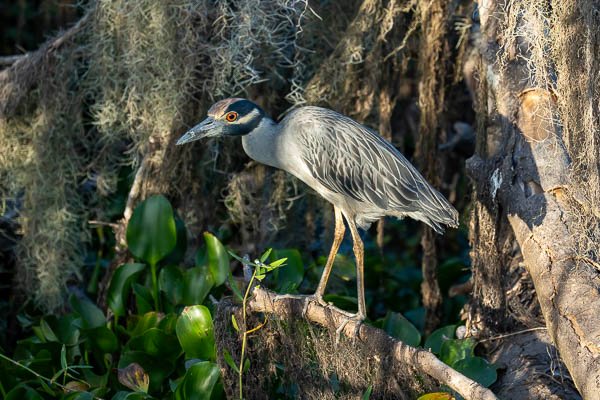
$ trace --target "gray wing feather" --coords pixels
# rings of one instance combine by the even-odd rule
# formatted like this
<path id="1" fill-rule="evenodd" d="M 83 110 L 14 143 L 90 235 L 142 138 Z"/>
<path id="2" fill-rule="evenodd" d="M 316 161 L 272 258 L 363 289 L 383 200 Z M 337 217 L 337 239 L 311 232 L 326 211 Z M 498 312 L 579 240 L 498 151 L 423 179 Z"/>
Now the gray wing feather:
<path id="1" fill-rule="evenodd" d="M 349 118 L 330 110 L 316 107 L 304 107 L 287 116 L 283 123 L 291 124 L 300 143 L 301 156 L 309 167 L 314 177 L 324 186 L 330 190 L 350 197 L 357 201 L 374 205 L 384 211 L 407 214 L 420 212 L 424 216 L 424 221 L 439 231 L 441 223 L 453 226 L 457 226 L 457 212 L 439 192 L 435 190 L 396 148 L 376 133 Z"/>

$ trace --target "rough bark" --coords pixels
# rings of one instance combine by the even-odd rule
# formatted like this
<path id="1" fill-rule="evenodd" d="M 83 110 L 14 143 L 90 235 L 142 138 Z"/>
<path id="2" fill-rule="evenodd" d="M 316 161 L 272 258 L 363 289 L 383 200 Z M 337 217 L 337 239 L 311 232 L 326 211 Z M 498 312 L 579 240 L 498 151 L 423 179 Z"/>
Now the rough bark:
<path id="1" fill-rule="evenodd" d="M 479 75 L 484 75 L 488 84 L 487 91 L 482 94 L 487 102 L 486 113 L 485 135 L 477 140 L 485 140 L 485 149 L 468 161 L 467 168 L 475 183 L 476 190 L 489 200 L 480 204 L 482 213 L 497 212 L 499 217 L 509 223 L 524 259 L 525 268 L 531 276 L 549 334 L 581 395 L 586 399 L 600 399 L 600 320 L 596 311 L 600 305 L 600 280 L 596 271 L 587 263 L 578 263 L 577 247 L 573 239 L 578 227 L 567 199 L 577 196 L 577 188 L 571 186 L 569 180 L 570 160 L 563 143 L 561 130 L 556 121 L 556 100 L 553 94 L 544 88 L 532 87 L 529 78 L 529 67 L 523 59 L 512 54 L 503 54 L 501 24 L 505 15 L 495 1 L 486 1 L 480 6 L 482 35 L 479 49 L 483 62 Z M 524 52 L 527 46 L 519 42 L 519 51 Z M 497 204 L 498 210 L 489 207 Z"/>

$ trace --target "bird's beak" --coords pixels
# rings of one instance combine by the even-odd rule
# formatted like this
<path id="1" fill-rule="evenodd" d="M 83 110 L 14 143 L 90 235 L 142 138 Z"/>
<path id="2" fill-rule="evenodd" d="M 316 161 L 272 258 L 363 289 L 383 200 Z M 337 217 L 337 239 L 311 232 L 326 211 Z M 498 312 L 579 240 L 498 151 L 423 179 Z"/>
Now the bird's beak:
<path id="1" fill-rule="evenodd" d="M 222 132 L 223 123 L 211 117 L 207 117 L 207 118 L 197 125 L 192 128 L 176 141 L 176 145 L 180 145 L 204 138 L 220 136 Z"/>

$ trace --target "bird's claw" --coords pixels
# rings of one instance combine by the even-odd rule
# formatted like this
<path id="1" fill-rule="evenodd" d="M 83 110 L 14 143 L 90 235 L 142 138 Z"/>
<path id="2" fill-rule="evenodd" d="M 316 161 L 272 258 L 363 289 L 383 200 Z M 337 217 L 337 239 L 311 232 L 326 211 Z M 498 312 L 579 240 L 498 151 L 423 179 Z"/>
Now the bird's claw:
<path id="1" fill-rule="evenodd" d="M 355 325 L 353 335 L 353 341 L 356 342 L 356 339 L 359 337 L 360 329 L 366 317 L 358 314 L 349 314 L 351 315 L 346 315 L 347 317 L 342 323 L 336 330 L 336 335 L 335 346 L 337 346 L 342 335 L 343 334 L 347 324 L 351 321 L 355 321 Z"/>

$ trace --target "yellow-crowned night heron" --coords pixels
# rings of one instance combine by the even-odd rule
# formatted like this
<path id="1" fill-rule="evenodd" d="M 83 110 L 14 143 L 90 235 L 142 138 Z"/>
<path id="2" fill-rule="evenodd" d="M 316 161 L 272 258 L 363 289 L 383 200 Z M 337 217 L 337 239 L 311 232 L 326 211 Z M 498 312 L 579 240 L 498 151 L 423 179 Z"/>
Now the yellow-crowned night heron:
<path id="1" fill-rule="evenodd" d="M 177 141 L 178 145 L 207 137 L 228 136 L 241 136 L 243 147 L 248 156 L 261 163 L 287 171 L 304 182 L 333 204 L 335 215 L 335 232 L 332 246 L 314 298 L 324 305 L 323 297 L 332 266 L 345 232 L 344 217 L 348 224 L 352 236 L 357 272 L 358 312 L 353 318 L 361 322 L 366 316 L 364 285 L 363 244 L 356 227 L 367 229 L 371 223 L 383 216 L 403 217 L 408 216 L 425 223 L 439 233 L 443 231 L 442 224 L 457 227 L 458 213 L 440 193 L 433 188 L 396 148 L 373 131 L 350 118 L 328 109 L 310 106 L 298 108 L 288 114 L 278 123 L 271 119 L 259 106 L 248 100 L 239 98 L 229 98 L 216 103 L 209 109 L 207 118 L 191 129 Z"/>

